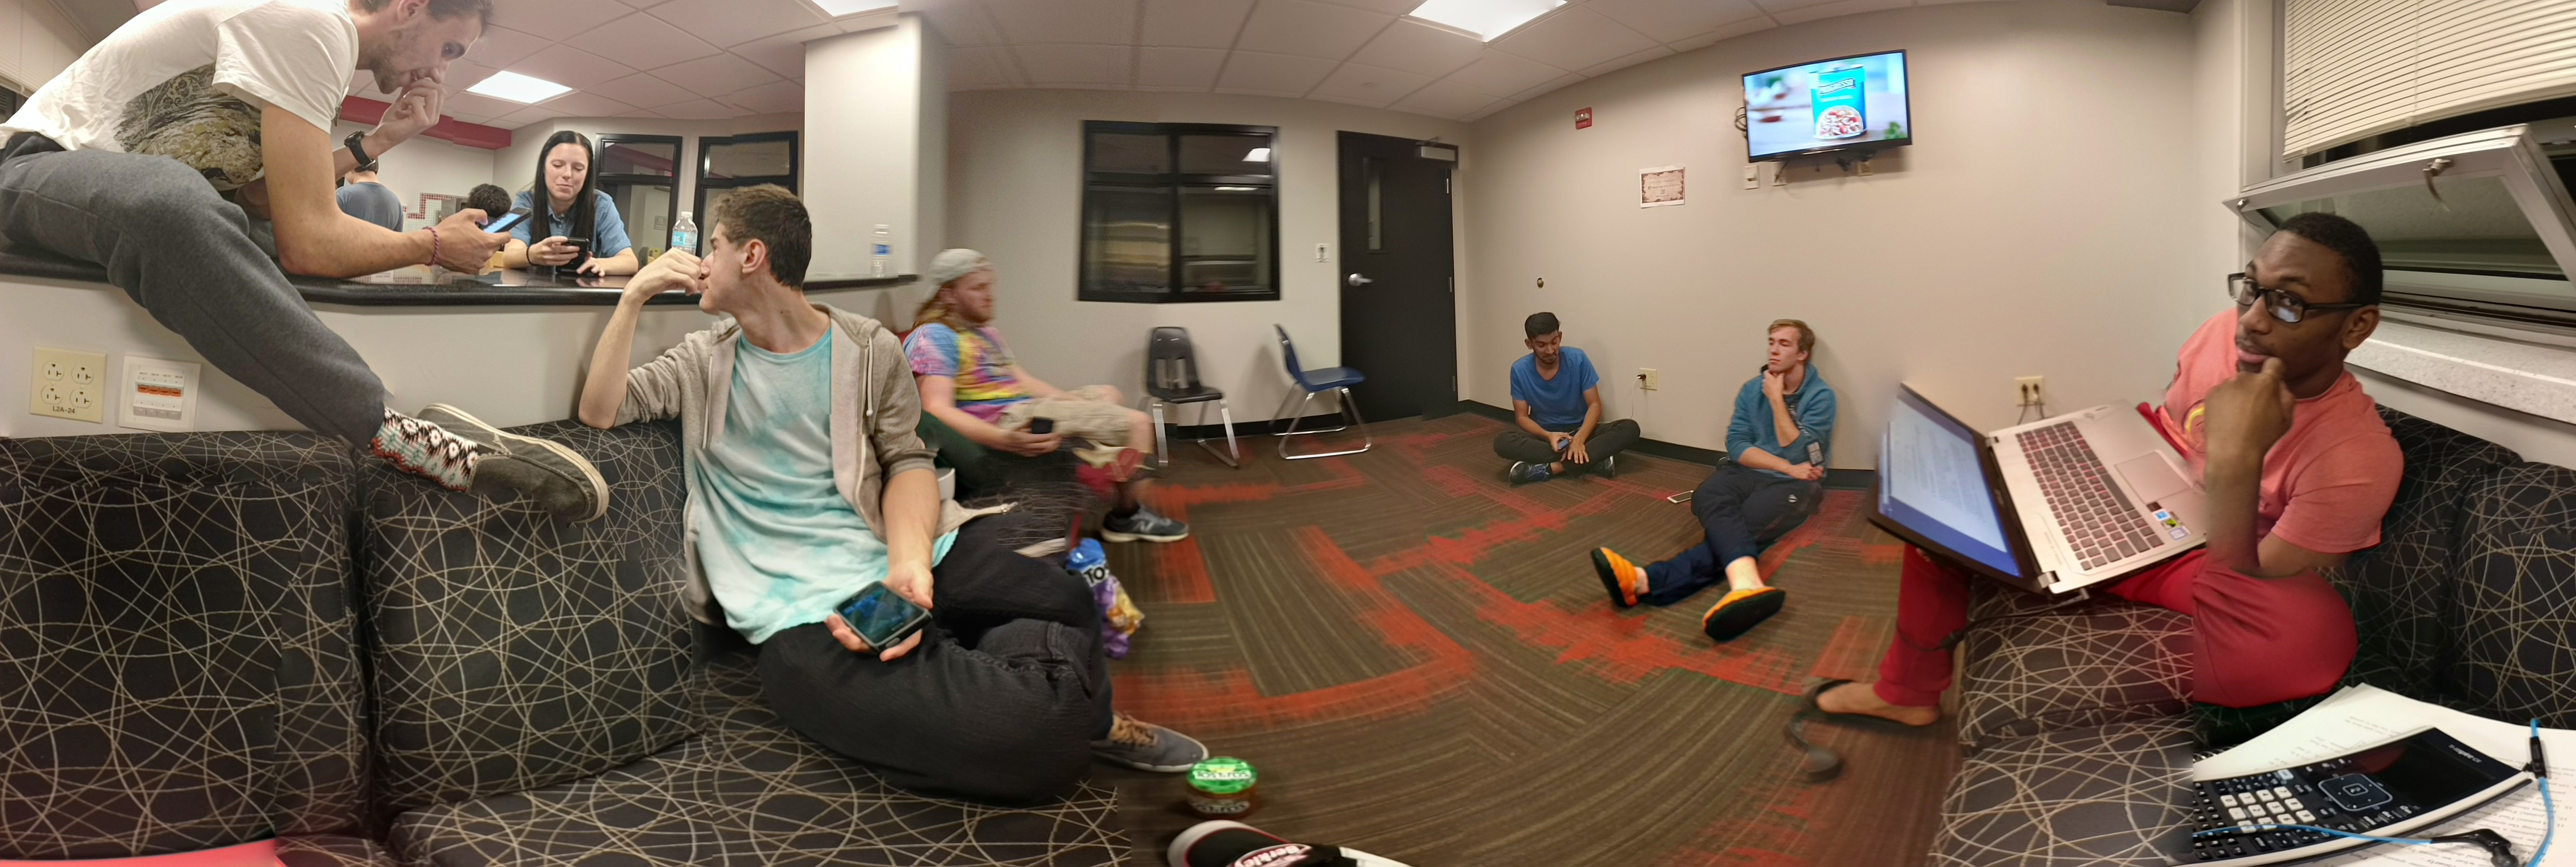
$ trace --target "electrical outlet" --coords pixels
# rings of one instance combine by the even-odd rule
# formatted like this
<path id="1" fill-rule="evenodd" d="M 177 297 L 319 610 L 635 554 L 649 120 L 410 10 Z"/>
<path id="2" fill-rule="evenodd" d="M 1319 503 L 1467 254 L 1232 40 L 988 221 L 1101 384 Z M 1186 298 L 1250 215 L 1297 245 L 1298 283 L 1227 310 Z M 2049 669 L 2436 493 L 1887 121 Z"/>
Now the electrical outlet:
<path id="1" fill-rule="evenodd" d="M 34 415 L 103 424 L 105 365 L 105 354 L 38 346 L 34 348 L 29 411 Z"/>
<path id="2" fill-rule="evenodd" d="M 2017 394 L 2016 407 L 2026 407 L 2045 404 L 2043 388 L 2044 376 L 2022 376 L 2015 379 Z"/>
<path id="3" fill-rule="evenodd" d="M 1652 368 L 1640 368 L 1637 375 L 1643 390 L 1649 391 L 1660 390 L 1660 379 L 1659 372 Z"/>

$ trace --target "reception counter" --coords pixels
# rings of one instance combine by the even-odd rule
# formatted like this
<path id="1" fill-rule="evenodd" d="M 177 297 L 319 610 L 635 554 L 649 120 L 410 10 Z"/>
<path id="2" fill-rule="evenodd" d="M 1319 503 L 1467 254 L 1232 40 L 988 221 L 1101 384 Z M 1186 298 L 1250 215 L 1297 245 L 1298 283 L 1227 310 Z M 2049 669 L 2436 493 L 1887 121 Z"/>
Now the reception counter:
<path id="1" fill-rule="evenodd" d="M 536 273 L 510 270 L 474 275 L 416 266 L 357 279 L 289 278 L 322 320 L 360 352 L 387 388 L 387 404 L 404 411 L 435 402 L 453 403 L 502 426 L 569 418 L 596 339 L 621 293 L 626 277 L 553 280 Z M 179 337 L 161 326 L 122 291 L 105 283 L 101 268 L 38 251 L 0 247 L 0 361 L 0 436 L 51 436 L 136 432 L 117 423 L 116 399 L 129 391 L 126 357 L 198 363 L 200 378 L 190 431 L 301 429 L 265 398 L 211 368 Z M 106 354 L 108 403 L 101 424 L 31 414 L 32 352 L 38 346 Z M 881 319 L 900 320 L 919 298 L 903 289 L 916 279 L 906 277 L 808 280 L 807 292 L 818 302 Z M 686 293 L 672 292 L 648 299 L 629 364 L 646 362 L 688 333 L 715 323 Z"/>

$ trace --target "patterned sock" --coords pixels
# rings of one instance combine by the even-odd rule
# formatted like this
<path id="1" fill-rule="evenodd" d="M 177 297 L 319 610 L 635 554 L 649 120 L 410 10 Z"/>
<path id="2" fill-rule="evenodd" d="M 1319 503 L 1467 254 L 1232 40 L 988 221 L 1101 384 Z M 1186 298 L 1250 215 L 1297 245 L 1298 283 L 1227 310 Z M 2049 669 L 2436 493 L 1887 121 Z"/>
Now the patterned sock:
<path id="1" fill-rule="evenodd" d="M 427 478 L 450 490 L 462 492 L 470 489 L 476 464 L 485 452 L 483 447 L 450 434 L 435 424 L 406 416 L 387 408 L 384 412 L 384 420 L 370 444 L 372 452 L 406 472 Z"/>

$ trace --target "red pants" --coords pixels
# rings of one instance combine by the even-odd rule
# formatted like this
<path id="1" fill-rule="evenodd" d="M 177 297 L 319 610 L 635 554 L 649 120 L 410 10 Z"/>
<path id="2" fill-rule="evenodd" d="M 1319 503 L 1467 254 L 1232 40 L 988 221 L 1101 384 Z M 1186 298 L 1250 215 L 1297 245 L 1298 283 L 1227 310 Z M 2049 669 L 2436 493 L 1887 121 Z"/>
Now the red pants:
<path id="1" fill-rule="evenodd" d="M 2175 611 L 2193 617 L 2191 700 L 2228 707 L 2250 707 L 2322 694 L 2336 687 L 2355 655 L 2357 638 L 2351 611 L 2338 593 L 2313 571 L 2285 578 L 2257 578 L 2206 565 L 2205 551 L 2194 551 L 2140 574 L 2102 588 L 2110 595 Z M 1969 580 L 1985 580 L 1968 571 L 1933 560 L 1909 545 L 1902 561 L 1897 636 L 1882 660 L 1875 692 L 1882 699 L 1896 705 L 1933 706 L 1952 681 L 1952 652 L 1934 648 L 1968 621 Z"/>

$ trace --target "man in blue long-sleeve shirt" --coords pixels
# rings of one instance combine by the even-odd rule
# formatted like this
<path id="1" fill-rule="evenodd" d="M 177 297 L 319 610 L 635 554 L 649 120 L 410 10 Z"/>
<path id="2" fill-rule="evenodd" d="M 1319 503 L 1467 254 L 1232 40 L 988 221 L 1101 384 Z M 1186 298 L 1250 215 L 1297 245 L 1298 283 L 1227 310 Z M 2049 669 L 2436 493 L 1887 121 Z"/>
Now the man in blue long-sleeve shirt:
<path id="1" fill-rule="evenodd" d="M 1730 641 L 1779 611 L 1785 603 L 1785 592 L 1764 584 L 1755 559 L 1760 549 L 1805 521 L 1818 507 L 1837 406 L 1834 392 L 1809 363 L 1815 335 L 1803 321 L 1783 318 L 1768 328 L 1768 357 L 1761 373 L 1739 389 L 1727 440 L 1729 458 L 1693 493 L 1692 507 L 1706 534 L 1703 542 L 1668 560 L 1640 568 L 1605 546 L 1592 552 L 1592 563 L 1614 606 L 1627 607 L 1643 601 L 1658 605 L 1675 604 L 1723 578 L 1730 591 L 1703 616 L 1703 630 L 1717 641 Z"/>

